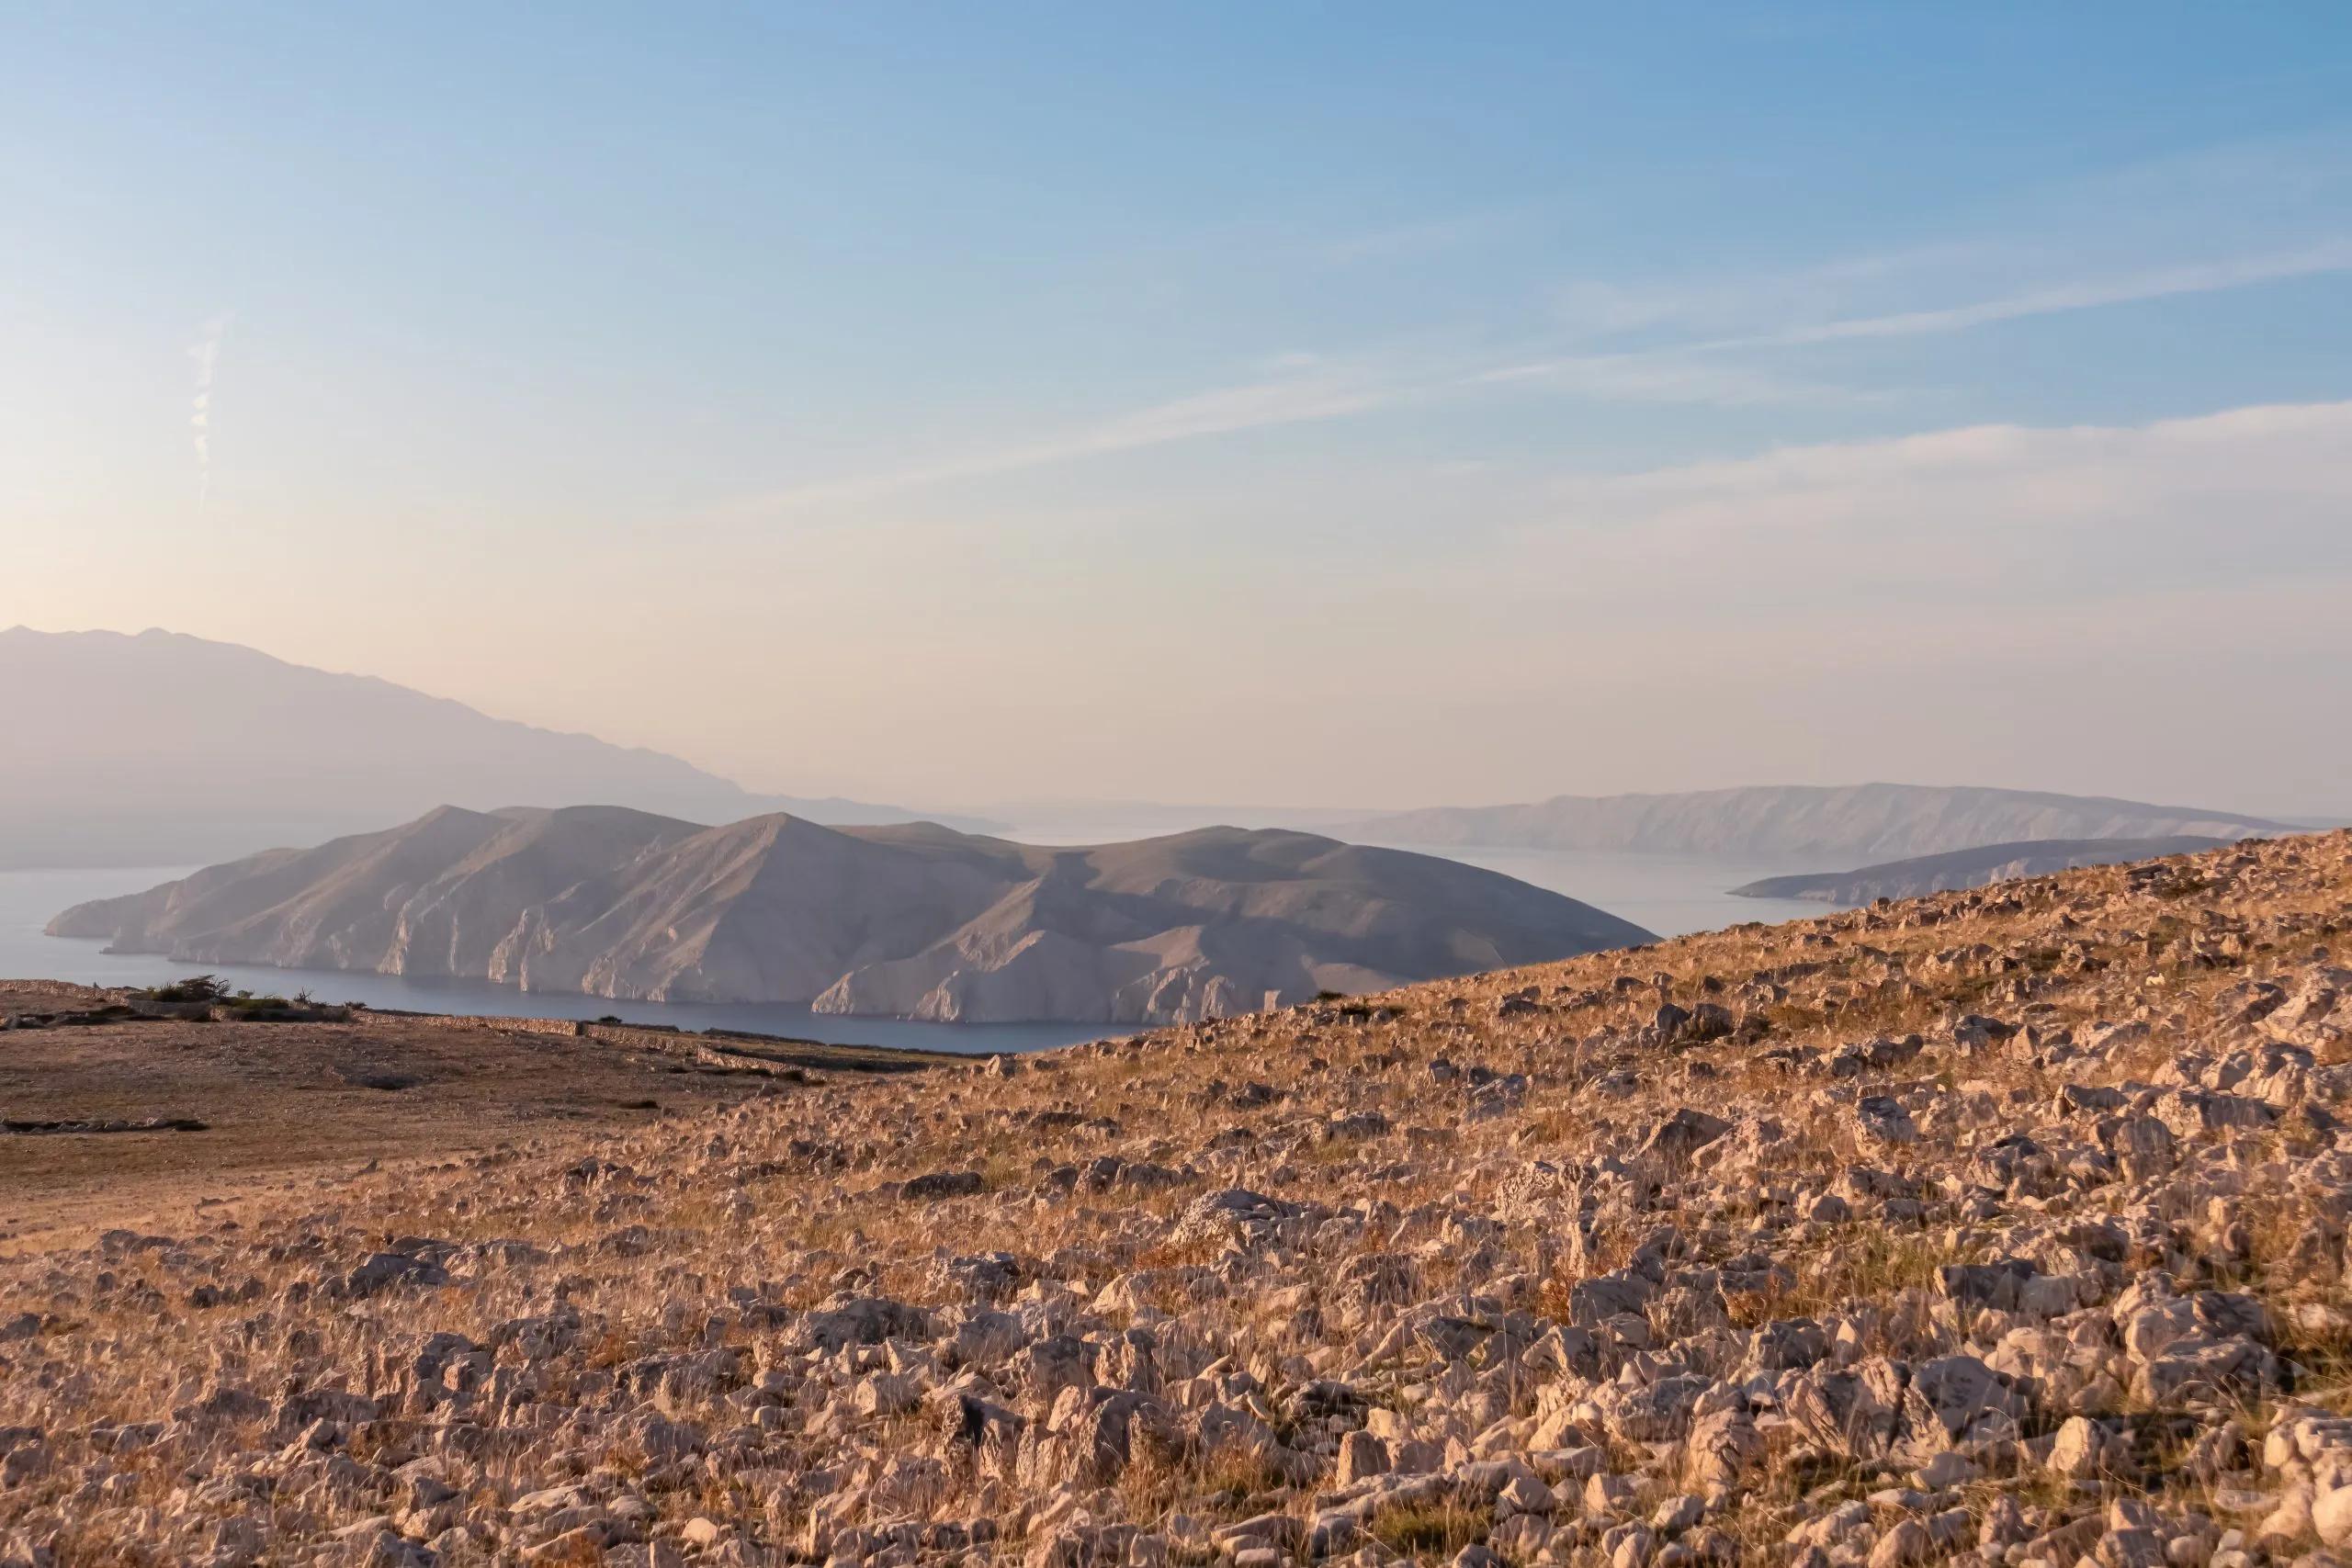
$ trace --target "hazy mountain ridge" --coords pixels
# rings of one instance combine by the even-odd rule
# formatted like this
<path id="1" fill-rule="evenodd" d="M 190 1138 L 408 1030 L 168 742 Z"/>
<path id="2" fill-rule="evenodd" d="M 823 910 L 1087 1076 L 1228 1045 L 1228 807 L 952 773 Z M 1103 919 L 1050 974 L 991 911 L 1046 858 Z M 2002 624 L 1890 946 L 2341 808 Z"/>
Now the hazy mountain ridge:
<path id="1" fill-rule="evenodd" d="M 257 964 L 496 981 L 526 988 L 656 1000 L 810 1003 L 820 1010 L 968 1021 L 1171 1022 L 1258 1010 L 1271 995 L 1283 1003 L 1648 942 L 1651 933 L 1578 902 L 1474 866 L 1291 832 L 1214 829 L 1125 844 L 1050 850 L 958 833 L 933 824 L 834 829 L 776 814 L 711 829 L 614 807 L 472 812 L 445 807 L 402 827 L 300 851 L 271 851 L 130 897 L 78 906 L 51 921 L 51 931 L 200 964 Z"/>
<path id="2" fill-rule="evenodd" d="M 1869 784 L 1850 786 L 1756 786 L 1681 794 L 1555 797 L 1539 803 L 1468 808 L 1438 808 L 1385 815 L 1351 825 L 1351 834 L 1383 842 L 1792 858 L 1831 857 L 1864 862 L 1889 861 L 2025 840 L 2197 837 L 2222 840 L 2291 830 L 2285 824 L 2245 815 L 2114 799 L 1982 787 Z"/>
<path id="3" fill-rule="evenodd" d="M 16 742 L 0 752 L 0 867 L 190 863 L 357 832 L 453 801 L 474 809 L 609 801 L 671 817 L 713 824 L 778 810 L 829 822 L 911 821 L 920 814 L 896 807 L 758 795 L 672 756 L 487 716 L 464 705 L 368 676 L 338 674 L 289 663 L 249 649 L 158 630 L 47 634 L 20 626 L 0 631 L 0 724 Z"/>
<path id="4" fill-rule="evenodd" d="M 1742 897 L 1808 899 L 1845 905 L 1861 905 L 1881 897 L 1909 898 L 1975 887 L 2020 877 L 2047 875 L 2080 867 L 2120 863 L 2193 853 L 2219 847 L 2227 840 L 2208 837 L 2182 836 L 2143 840 L 2032 840 L 1998 844 L 1863 867 L 1856 870 L 1767 878 L 1728 890 Z"/>

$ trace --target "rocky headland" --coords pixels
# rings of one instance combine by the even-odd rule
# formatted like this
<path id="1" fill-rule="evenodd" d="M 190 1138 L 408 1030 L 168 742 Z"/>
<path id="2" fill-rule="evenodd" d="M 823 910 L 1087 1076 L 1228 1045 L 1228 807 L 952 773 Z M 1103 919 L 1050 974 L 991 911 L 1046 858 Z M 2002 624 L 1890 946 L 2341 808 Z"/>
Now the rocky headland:
<path id="1" fill-rule="evenodd" d="M 2082 866 L 2125 863 L 2195 852 L 2218 847 L 2222 840 L 2208 837 L 2184 836 L 2161 839 L 2041 840 L 1995 844 L 1862 867 L 1852 871 L 1815 873 L 1766 878 L 1729 889 L 1736 896 L 1859 905 L 1882 897 L 1912 898 L 1933 893 L 1973 888 L 2018 878 L 2048 874 Z"/>

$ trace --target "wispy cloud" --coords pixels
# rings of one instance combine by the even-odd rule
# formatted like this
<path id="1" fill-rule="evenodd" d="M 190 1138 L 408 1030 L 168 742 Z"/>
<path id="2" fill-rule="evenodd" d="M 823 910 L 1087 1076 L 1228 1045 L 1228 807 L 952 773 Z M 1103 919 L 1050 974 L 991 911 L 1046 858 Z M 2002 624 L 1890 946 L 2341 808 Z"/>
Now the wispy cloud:
<path id="1" fill-rule="evenodd" d="M 2075 276 L 1938 305 L 1823 318 L 1808 306 L 1860 287 L 1899 285 L 1909 268 L 1947 268 L 1968 254 L 1965 247 L 1928 248 L 1903 257 L 1857 257 L 1785 278 L 1737 280 L 1684 290 L 1580 286 L 1568 297 L 1578 328 L 1498 349 L 1418 349 L 1340 357 L 1292 354 L 1257 378 L 1173 399 L 1037 439 L 782 490 L 751 502 L 750 510 L 781 509 L 867 498 L 1182 442 L 1509 392 L 1565 392 L 1607 401 L 1745 406 L 1860 404 L 1891 396 L 1795 377 L 1770 363 L 1771 352 L 1822 344 L 1954 333 L 2007 321 L 2352 271 L 2352 237 L 2335 237 L 2283 249 L 2165 266 Z M 1630 330 L 1666 339 L 1619 353 L 1581 352 L 1576 344 Z M 1781 322 L 1724 333 L 1732 319 L 1778 310 Z M 1715 331 L 1694 336 L 1702 321 Z"/>
<path id="2" fill-rule="evenodd" d="M 1881 395 L 1795 378 L 1757 365 L 1709 356 L 1698 348 L 1672 348 L 1611 355 L 1566 355 L 1513 359 L 1462 378 L 1461 390 L 1517 385 L 1555 389 L 1611 401 L 1709 405 L 1725 407 L 1849 405 L 1878 400 Z"/>
<path id="3" fill-rule="evenodd" d="M 198 470 L 198 513 L 202 515 L 209 500 L 212 391 L 220 352 L 235 312 L 223 310 L 205 324 L 200 337 L 188 350 L 195 372 L 190 417 L 192 446 Z"/>
<path id="4" fill-rule="evenodd" d="M 2352 238 L 2339 238 L 2286 252 L 2161 268 L 2108 277 L 2072 280 L 1957 305 L 1872 315 L 1784 328 L 1763 333 L 1724 338 L 1692 345 L 1693 351 L 1709 352 L 1951 333 L 2013 320 L 2188 295 L 2224 291 L 2265 283 L 2352 271 Z"/>
<path id="5" fill-rule="evenodd" d="M 1711 615 L 1734 620 L 1853 616 L 1891 610 L 1953 616 L 2246 581 L 2304 582 L 2352 573 L 2352 547 L 2339 523 L 2352 492 L 2352 403 L 2251 407 L 2138 426 L 2045 428 L 1985 424 L 1878 440 L 1786 447 L 1750 457 L 1560 481 L 1552 514 L 1520 530 L 1520 552 L 1494 578 L 1539 594 L 1585 594 L 1585 614 L 1607 615 L 1624 606 L 1621 584 L 1647 573 L 1672 577 L 1683 596 L 1712 601 Z"/>
<path id="6" fill-rule="evenodd" d="M 1752 366 L 1703 363 L 1672 353 L 1589 355 L 1545 355 L 1543 344 L 1521 344 L 1507 352 L 1415 352 L 1329 359 L 1303 353 L 1281 356 L 1270 375 L 1173 399 L 1053 436 L 903 467 L 777 490 L 748 502 L 747 511 L 778 510 L 875 497 L 1193 440 L 1392 411 L 1538 385 L 1620 401 L 1709 404 L 1813 403 L 1858 400 L 1858 393 L 1790 380 Z"/>
<path id="7" fill-rule="evenodd" d="M 1292 355 L 1277 373 L 1255 381 L 1204 391 L 1110 418 L 1095 425 L 1037 440 L 864 475 L 824 480 L 772 492 L 752 504 L 758 509 L 875 497 L 962 479 L 987 477 L 1190 439 L 1344 416 L 1394 404 L 1414 395 L 1410 376 L 1363 366 L 1329 364 L 1306 355 Z"/>

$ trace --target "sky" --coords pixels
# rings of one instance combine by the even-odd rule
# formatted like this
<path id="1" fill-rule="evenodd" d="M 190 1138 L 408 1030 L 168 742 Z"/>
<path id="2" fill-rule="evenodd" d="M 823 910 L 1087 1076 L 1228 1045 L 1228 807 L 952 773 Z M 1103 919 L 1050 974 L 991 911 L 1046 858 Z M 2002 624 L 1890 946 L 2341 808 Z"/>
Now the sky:
<path id="1" fill-rule="evenodd" d="M 1384 807 L 1615 792 L 1885 779 L 2106 793 L 2264 813 L 2352 812 L 2352 7 L 2312 5 L 546 6 L 0 5 L 0 626 L 181 630 L 454 696 L 492 714 L 672 751 L 758 789 L 967 808 L 1047 796 Z"/>

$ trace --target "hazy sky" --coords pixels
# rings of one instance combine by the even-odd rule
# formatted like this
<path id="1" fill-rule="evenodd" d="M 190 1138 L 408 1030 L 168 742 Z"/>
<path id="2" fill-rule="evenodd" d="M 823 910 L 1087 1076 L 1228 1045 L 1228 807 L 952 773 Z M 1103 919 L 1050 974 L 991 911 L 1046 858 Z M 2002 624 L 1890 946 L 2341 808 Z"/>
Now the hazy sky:
<path id="1" fill-rule="evenodd" d="M 672 750 L 755 787 L 956 806 L 1044 795 L 1384 807 L 1765 782 L 1985 783 L 2182 799 L 2247 811 L 2352 810 L 2352 6 L 2123 5 L 463 7 L 0 6 L 0 626 L 170 627 L 406 682 L 508 716 Z"/>

